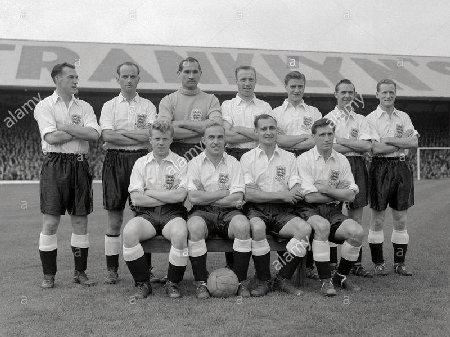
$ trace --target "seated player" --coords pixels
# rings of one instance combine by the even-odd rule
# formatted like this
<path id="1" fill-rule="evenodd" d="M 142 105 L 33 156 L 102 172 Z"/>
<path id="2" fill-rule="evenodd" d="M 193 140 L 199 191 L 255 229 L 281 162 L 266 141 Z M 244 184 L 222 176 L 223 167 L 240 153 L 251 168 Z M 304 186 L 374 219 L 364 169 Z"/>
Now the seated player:
<path id="1" fill-rule="evenodd" d="M 207 250 L 205 239 L 210 235 L 216 234 L 224 238 L 233 239 L 233 255 L 234 259 L 233 270 L 237 276 L 240 283 L 237 292 L 237 296 L 249 297 L 250 293 L 246 285 L 247 273 L 251 252 L 250 223 L 241 210 L 243 202 L 244 184 L 240 164 L 234 157 L 224 153 L 225 137 L 225 130 L 222 125 L 213 122 L 206 127 L 203 139 L 205 150 L 189 162 L 188 169 L 188 191 L 189 199 L 193 206 L 189 214 L 187 224 L 189 233 L 188 248 L 194 276 L 197 286 L 196 298 L 203 299 L 211 297 L 206 285 L 208 273 L 206 268 Z"/>
<path id="2" fill-rule="evenodd" d="M 334 124 L 328 119 L 320 119 L 313 124 L 312 131 L 315 142 L 315 147 L 299 156 L 297 160 L 298 173 L 302 180 L 301 190 L 306 202 L 301 204 L 297 209 L 302 218 L 306 220 L 311 225 L 315 232 L 312 248 L 314 258 L 322 284 L 322 292 L 327 296 L 337 295 L 333 284 L 340 286 L 344 289 L 357 291 L 361 289 L 349 281 L 348 276 L 351 269 L 358 257 L 363 238 L 363 228 L 355 221 L 342 214 L 342 202 L 352 202 L 359 191 L 351 171 L 350 165 L 345 156 L 333 150 L 333 144 L 335 128 Z M 328 240 L 337 244 L 342 244 L 341 253 L 341 259 L 338 267 L 331 280 L 330 262 L 330 252 Z"/>
<path id="3" fill-rule="evenodd" d="M 308 245 L 308 238 L 311 233 L 310 225 L 295 215 L 294 204 L 301 199 L 300 192 L 300 179 L 296 171 L 294 154 L 279 148 L 277 144 L 277 122 L 271 115 L 261 114 L 254 119 L 255 132 L 258 137 L 259 145 L 242 156 L 241 161 L 246 189 L 245 198 L 248 203 L 246 208 L 251 227 L 252 237 L 252 252 L 258 281 L 258 286 L 251 291 L 251 296 L 263 296 L 269 291 L 270 271 L 270 247 L 266 238 L 266 230 L 280 237 L 290 239 L 286 246 L 288 252 L 292 258 L 283 262 L 273 283 L 274 289 L 301 296 L 301 291 L 288 282 L 299 263 L 301 258 L 305 256 Z"/>
<path id="4" fill-rule="evenodd" d="M 169 255 L 168 279 L 165 285 L 167 295 L 171 298 L 180 298 L 181 294 L 176 284 L 183 279 L 188 259 L 187 248 L 187 228 L 185 218 L 187 212 L 183 204 L 187 194 L 186 188 L 187 182 L 186 172 L 188 167 L 185 159 L 170 151 L 174 130 L 170 122 L 166 121 L 155 121 L 150 128 L 150 141 L 153 151 L 137 160 L 134 165 L 130 178 L 129 193 L 137 215 L 125 225 L 123 232 L 123 256 L 138 289 L 134 298 L 145 298 L 152 293 L 150 278 L 149 264 L 140 242 L 162 234 L 172 245 Z"/>

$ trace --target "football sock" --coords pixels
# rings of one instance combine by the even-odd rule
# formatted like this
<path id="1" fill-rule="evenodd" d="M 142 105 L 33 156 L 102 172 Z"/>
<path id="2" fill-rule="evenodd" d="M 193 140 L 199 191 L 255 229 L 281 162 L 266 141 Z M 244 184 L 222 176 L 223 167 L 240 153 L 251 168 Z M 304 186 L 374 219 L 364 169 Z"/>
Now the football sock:
<path id="1" fill-rule="evenodd" d="M 383 251 L 384 233 L 381 229 L 381 231 L 375 231 L 369 230 L 368 239 L 370 249 L 373 263 L 377 264 L 381 264 L 384 263 Z"/>
<path id="2" fill-rule="evenodd" d="M 233 253 L 232 251 L 234 261 L 233 272 L 237 275 L 239 282 L 241 282 L 247 279 L 247 273 L 249 265 L 251 255 L 251 251 L 252 239 L 243 240 L 237 239 L 235 237 L 233 244 Z"/>
<path id="3" fill-rule="evenodd" d="M 117 270 L 119 266 L 119 256 L 121 248 L 121 239 L 120 234 L 118 235 L 112 235 L 106 234 L 105 237 L 105 248 L 106 264 L 108 269 L 113 269 Z"/>
<path id="4" fill-rule="evenodd" d="M 330 242 L 329 241 L 330 251 L 330 263 L 337 264 L 338 260 L 337 253 L 337 244 Z"/>
<path id="5" fill-rule="evenodd" d="M 84 272 L 87 268 L 87 264 L 89 245 L 89 234 L 83 235 L 79 235 L 72 233 L 71 240 L 71 246 L 74 257 L 75 270 L 79 272 Z"/>
<path id="6" fill-rule="evenodd" d="M 405 262 L 405 258 L 409 241 L 409 236 L 406 229 L 402 231 L 396 230 L 394 229 L 392 233 L 391 240 L 393 244 L 394 250 L 394 263 L 396 264 Z"/>
<path id="7" fill-rule="evenodd" d="M 257 278 L 261 281 L 266 281 L 271 279 L 270 271 L 270 247 L 268 243 L 267 239 L 256 241 L 252 239 L 252 257 L 254 262 Z"/>
<path id="8" fill-rule="evenodd" d="M 40 257 L 44 274 L 49 275 L 55 275 L 57 270 L 57 234 L 51 235 L 45 235 L 41 233 L 39 240 L 39 249 Z"/>
<path id="9" fill-rule="evenodd" d="M 198 241 L 194 241 L 188 240 L 189 258 L 191 262 L 193 272 L 195 281 L 201 281 L 205 282 L 207 279 L 207 268 L 206 270 L 207 251 L 206 244 L 204 239 Z"/>
<path id="10" fill-rule="evenodd" d="M 312 244 L 312 248 L 313 256 L 317 269 L 320 280 L 331 279 L 330 261 L 330 250 L 328 241 L 323 241 L 313 240 Z"/>
<path id="11" fill-rule="evenodd" d="M 150 278 L 150 273 L 148 263 L 143 250 L 141 244 L 136 245 L 136 246 L 128 248 L 123 245 L 123 255 L 124 259 L 135 282 L 149 282 Z"/>
<path id="12" fill-rule="evenodd" d="M 169 263 L 168 272 L 167 276 L 169 281 L 176 283 L 180 282 L 183 278 L 186 268 L 188 260 L 188 248 L 182 249 L 178 249 L 171 245 L 171 249 L 169 255 Z"/>

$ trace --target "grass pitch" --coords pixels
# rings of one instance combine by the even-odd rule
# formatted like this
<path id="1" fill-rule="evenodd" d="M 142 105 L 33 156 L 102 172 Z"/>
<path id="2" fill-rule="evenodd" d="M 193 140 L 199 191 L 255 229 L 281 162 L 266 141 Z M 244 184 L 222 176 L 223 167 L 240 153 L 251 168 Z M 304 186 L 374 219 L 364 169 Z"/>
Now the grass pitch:
<path id="1" fill-rule="evenodd" d="M 70 249 L 71 228 L 68 216 L 63 217 L 58 233 L 58 270 L 55 289 L 40 290 L 42 274 L 38 251 L 38 239 L 41 227 L 41 215 L 39 211 L 39 185 L 0 185 L 0 244 L 1 254 L 0 267 L 1 277 L 0 336 L 218 336 L 298 336 L 303 335 L 368 336 L 450 336 L 449 294 L 450 180 L 416 181 L 416 205 L 410 210 L 408 229 L 411 240 L 407 255 L 407 266 L 415 273 L 411 278 L 401 277 L 392 273 L 393 250 L 390 241 L 392 222 L 389 212 L 385 229 L 385 257 L 391 271 L 391 275 L 372 279 L 352 278 L 364 289 L 359 294 L 340 291 L 335 298 L 324 298 L 319 293 L 319 283 L 308 280 L 304 296 L 297 298 L 275 292 L 261 299 L 213 299 L 202 301 L 195 299 L 190 265 L 181 286 L 184 297 L 178 300 L 167 299 L 161 286 L 154 287 L 155 296 L 137 301 L 133 299 L 132 279 L 122 258 L 120 269 L 120 282 L 113 286 L 102 284 L 105 273 L 104 234 L 106 215 L 102 207 L 100 184 L 94 185 L 94 211 L 89 220 L 89 227 L 91 246 L 88 265 L 88 275 L 100 283 L 95 287 L 84 289 L 71 282 L 73 259 Z M 153 258 L 156 274 L 164 276 L 167 266 L 167 255 L 155 254 Z M 211 253 L 208 257 L 208 269 L 213 270 L 224 266 L 224 255 Z M 371 269 L 369 248 L 366 241 L 363 246 L 363 264 Z M 365 211 L 364 226 L 367 230 L 369 209 Z M 132 215 L 127 211 L 125 221 Z M 249 276 L 255 272 L 251 266 Z"/>

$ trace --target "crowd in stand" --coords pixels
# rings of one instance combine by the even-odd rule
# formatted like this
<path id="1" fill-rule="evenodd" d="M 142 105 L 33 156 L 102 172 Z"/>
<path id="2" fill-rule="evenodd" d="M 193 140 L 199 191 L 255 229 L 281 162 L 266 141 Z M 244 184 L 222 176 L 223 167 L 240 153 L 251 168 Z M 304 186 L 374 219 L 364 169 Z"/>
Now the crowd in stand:
<path id="1" fill-rule="evenodd" d="M 8 129 L 5 124 L 0 127 L 0 180 L 39 180 L 40 170 L 43 158 L 40 139 L 37 124 L 33 118 L 32 113 L 15 125 Z M 421 179 L 437 179 L 450 177 L 450 150 L 421 150 Z M 419 147 L 449 147 L 450 143 L 449 132 L 444 130 L 437 130 L 433 129 L 419 130 L 420 134 L 419 143 Z M 90 144 L 89 160 L 94 179 L 101 179 L 102 171 L 102 165 L 105 153 L 100 139 L 98 142 Z M 416 153 L 414 151 L 410 154 L 416 178 L 417 172 Z"/>

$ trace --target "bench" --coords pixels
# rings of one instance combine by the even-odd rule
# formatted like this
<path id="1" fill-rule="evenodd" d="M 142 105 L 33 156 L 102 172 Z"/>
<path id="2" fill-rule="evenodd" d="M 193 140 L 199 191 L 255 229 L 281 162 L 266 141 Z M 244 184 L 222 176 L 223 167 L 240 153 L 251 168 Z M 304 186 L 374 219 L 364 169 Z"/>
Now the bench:
<path id="1" fill-rule="evenodd" d="M 167 240 L 161 236 L 156 236 L 156 237 L 141 242 L 144 252 L 149 253 L 169 253 L 171 245 L 170 241 Z M 214 237 L 206 240 L 207 250 L 209 252 L 232 252 L 233 240 L 229 240 Z M 306 276 L 306 258 L 302 258 L 294 277 L 294 284 L 299 287 L 304 287 Z M 271 236 L 267 236 L 271 251 L 286 251 L 286 240 L 278 240 Z"/>

